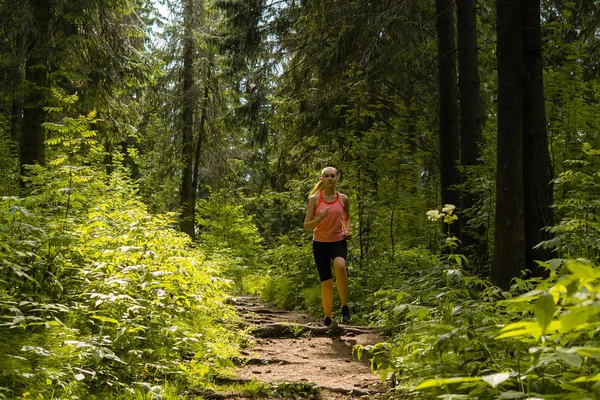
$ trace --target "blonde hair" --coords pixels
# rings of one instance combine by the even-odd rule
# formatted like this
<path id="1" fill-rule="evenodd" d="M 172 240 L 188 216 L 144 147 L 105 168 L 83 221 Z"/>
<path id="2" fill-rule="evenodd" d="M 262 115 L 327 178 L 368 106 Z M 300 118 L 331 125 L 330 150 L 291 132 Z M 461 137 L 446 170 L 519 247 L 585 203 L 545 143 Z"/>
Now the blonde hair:
<path id="1" fill-rule="evenodd" d="M 320 179 L 315 186 L 313 188 L 309 194 L 309 197 L 321 191 L 323 191 L 323 183 Z M 336 176 L 338 175 L 338 171 L 336 168 L 332 167 L 325 167 L 321 172 L 321 177 L 325 171 L 325 170 L 329 169 L 333 169 L 335 172 Z"/>

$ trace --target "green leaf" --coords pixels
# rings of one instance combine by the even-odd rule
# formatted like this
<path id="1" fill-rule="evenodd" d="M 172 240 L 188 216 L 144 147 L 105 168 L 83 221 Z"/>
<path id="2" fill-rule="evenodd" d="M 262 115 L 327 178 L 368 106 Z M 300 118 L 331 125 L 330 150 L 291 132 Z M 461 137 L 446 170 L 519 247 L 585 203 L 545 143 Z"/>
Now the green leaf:
<path id="1" fill-rule="evenodd" d="M 596 347 L 574 347 L 573 350 L 578 354 L 585 357 L 600 358 L 600 348 Z"/>
<path id="2" fill-rule="evenodd" d="M 505 300 L 501 300 L 498 304 L 506 304 L 522 302 L 528 302 L 545 292 L 540 290 L 532 290 L 517 297 Z"/>
<path id="3" fill-rule="evenodd" d="M 393 310 L 394 316 L 397 316 L 405 310 L 407 306 L 406 304 L 402 304 L 394 307 Z"/>
<path id="4" fill-rule="evenodd" d="M 538 323 L 532 322 L 520 322 L 507 325 L 501 329 L 501 333 L 495 339 L 500 339 L 513 337 L 522 336 L 530 334 L 537 340 L 541 336 L 542 332 Z"/>
<path id="5" fill-rule="evenodd" d="M 389 371 L 387 369 L 383 369 L 379 371 L 379 374 L 381 382 L 385 383 L 386 382 Z"/>
<path id="6" fill-rule="evenodd" d="M 573 383 L 585 382 L 596 381 L 600 381 L 600 373 L 597 374 L 592 376 L 584 377 L 579 377 L 571 381 Z"/>
<path id="7" fill-rule="evenodd" d="M 597 271 L 596 271 L 580 261 L 573 261 L 568 264 L 568 268 L 574 276 L 578 278 L 583 280 L 588 279 L 595 279 L 598 275 Z"/>
<path id="8" fill-rule="evenodd" d="M 561 266 L 564 262 L 564 260 L 562 259 L 552 259 L 547 262 L 547 264 L 549 267 L 551 271 L 557 271 Z"/>
<path id="9" fill-rule="evenodd" d="M 581 356 L 577 354 L 575 350 L 571 349 L 557 348 L 556 353 L 558 357 L 569 364 L 578 368 L 582 366 L 583 360 Z"/>
<path id="10" fill-rule="evenodd" d="M 118 320 L 111 318 L 98 315 L 92 315 L 90 318 L 96 319 L 103 322 L 107 322 L 116 324 L 118 327 L 120 324 L 120 322 Z"/>
<path id="11" fill-rule="evenodd" d="M 490 385 L 495 388 L 497 386 L 510 378 L 510 374 L 508 373 L 502 372 L 504 373 L 499 373 L 483 376 L 482 375 L 482 380 L 489 384 Z"/>
<path id="12" fill-rule="evenodd" d="M 429 379 L 419 384 L 414 390 L 419 390 L 451 384 L 471 382 L 481 381 L 483 379 L 480 377 L 455 377 L 451 378 Z"/>
<path id="13" fill-rule="evenodd" d="M 542 334 L 546 332 L 547 325 L 549 325 L 553 318 L 554 313 L 556 309 L 553 296 L 549 293 L 543 293 L 538 299 L 535 304 L 534 313 L 537 320 L 542 331 Z"/>
<path id="14" fill-rule="evenodd" d="M 360 361 L 362 358 L 364 350 L 364 346 L 362 345 L 357 345 L 353 347 L 352 352 L 356 354 L 358 360 Z"/>
<path id="15" fill-rule="evenodd" d="M 221 367 L 231 367 L 231 368 L 235 367 L 235 366 L 232 360 L 228 358 L 217 356 L 216 358 L 217 364 Z"/>
<path id="16" fill-rule="evenodd" d="M 579 326 L 587 322 L 588 314 L 587 312 L 567 312 L 569 313 L 562 314 L 559 318 L 561 324 L 562 332 L 566 331 L 575 330 Z"/>

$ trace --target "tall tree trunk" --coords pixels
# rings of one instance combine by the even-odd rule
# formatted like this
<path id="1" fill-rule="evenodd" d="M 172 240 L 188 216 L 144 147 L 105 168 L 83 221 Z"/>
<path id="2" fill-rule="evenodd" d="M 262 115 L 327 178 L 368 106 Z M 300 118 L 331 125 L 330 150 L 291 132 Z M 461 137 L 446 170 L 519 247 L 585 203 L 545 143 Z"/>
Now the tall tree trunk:
<path id="1" fill-rule="evenodd" d="M 457 117 L 458 111 L 457 76 L 455 39 L 455 29 L 453 9 L 454 0 L 436 0 L 438 53 L 439 73 L 439 132 L 441 196 L 442 204 L 452 204 L 459 207 L 460 201 L 460 191 L 451 186 L 460 184 L 460 173 L 458 168 L 459 154 L 459 134 Z M 451 231 L 455 236 L 460 236 L 460 223 L 455 223 L 450 226 Z"/>
<path id="2" fill-rule="evenodd" d="M 196 144 L 194 160 L 193 177 L 193 202 L 196 202 L 199 183 L 199 169 L 202 151 L 202 146 L 204 139 L 206 136 L 206 123 L 208 118 L 207 114 L 208 110 L 208 102 L 210 73 L 207 71 L 202 101 L 201 116 L 199 126 L 199 130 Z"/>
<path id="3" fill-rule="evenodd" d="M 492 282 L 503 288 L 509 288 L 512 277 L 518 277 L 525 267 L 523 203 L 523 130 L 522 40 L 521 27 L 522 29 L 521 4 L 519 0 L 497 0 L 497 56 L 498 78 L 498 127 L 497 150 L 496 203 L 496 225 L 494 254 L 491 268 Z"/>
<path id="4" fill-rule="evenodd" d="M 43 0 L 30 0 L 30 6 L 34 23 L 27 48 L 28 55 L 25 67 L 25 77 L 28 84 L 28 88 L 24 98 L 22 131 L 20 147 L 20 158 L 21 172 L 25 173 L 24 166 L 37 163 L 45 165 L 45 132 L 42 126 L 45 116 L 43 108 L 48 96 L 48 65 L 47 61 L 50 38 L 51 1 Z"/>
<path id="5" fill-rule="evenodd" d="M 363 172 L 361 167 L 359 165 L 358 172 L 358 176 L 357 183 L 359 194 L 357 201 L 358 201 L 358 222 L 359 230 L 358 228 L 359 256 L 359 268 L 362 269 L 366 251 L 367 233 L 367 228 L 366 230 L 367 223 L 366 221 L 367 219 L 365 211 L 365 196 L 363 195 L 364 191 Z"/>
<path id="6" fill-rule="evenodd" d="M 193 87 L 194 71 L 195 49 L 195 41 L 193 36 L 194 26 L 194 0 L 184 0 L 184 43 L 183 56 L 184 60 L 183 71 L 182 122 L 182 160 L 183 166 L 181 192 L 181 204 L 182 208 L 180 226 L 181 231 L 186 233 L 194 240 L 195 213 L 195 209 L 193 181 L 193 154 L 194 102 Z"/>
<path id="7" fill-rule="evenodd" d="M 457 0 L 458 52 L 458 60 L 460 111 L 460 127 L 461 165 L 465 168 L 479 164 L 479 146 L 482 142 L 480 89 L 477 34 L 476 25 L 476 0 Z M 461 192 L 461 241 L 469 258 L 486 259 L 483 237 L 485 233 L 467 225 L 474 210 L 470 210 L 477 202 L 478 198 L 472 190 L 467 189 Z M 462 180 L 466 181 L 469 175 L 463 171 Z"/>
<path id="8" fill-rule="evenodd" d="M 211 82 L 211 73 L 213 66 L 213 61 L 214 57 L 212 51 L 209 50 L 207 64 L 204 77 L 204 86 L 203 95 L 201 101 L 201 114 L 198 134 L 195 149 L 192 180 L 193 194 L 193 204 L 195 205 L 198 197 L 199 189 L 199 183 L 200 179 L 199 174 L 200 163 L 202 152 L 202 146 L 206 136 L 206 127 L 208 119 L 208 107 L 209 103 L 208 98 L 210 92 L 209 90 Z M 198 6 L 201 13 L 200 24 L 203 28 L 206 24 L 206 16 L 204 0 L 199 0 Z"/>
<path id="9" fill-rule="evenodd" d="M 524 182 L 525 251 L 526 265 L 536 275 L 542 275 L 544 270 L 538 267 L 534 260 L 546 261 L 552 257 L 551 252 L 546 249 L 532 249 L 539 243 L 550 238 L 549 234 L 541 229 L 553 225 L 553 211 L 551 207 L 553 202 L 553 171 L 548 144 L 543 85 L 540 15 L 540 0 L 522 0 L 523 20 L 523 57 L 524 69 L 523 110 L 525 117 L 523 122 Z"/>
<path id="10" fill-rule="evenodd" d="M 401 174 L 400 168 L 396 168 L 394 172 L 394 189 L 392 193 L 393 194 L 390 200 L 390 208 L 391 206 L 390 214 L 389 227 L 390 231 L 391 253 L 391 259 L 392 265 L 395 261 L 395 231 L 394 227 L 395 221 L 395 214 L 397 203 L 397 199 L 400 197 L 399 194 L 400 173 Z"/>

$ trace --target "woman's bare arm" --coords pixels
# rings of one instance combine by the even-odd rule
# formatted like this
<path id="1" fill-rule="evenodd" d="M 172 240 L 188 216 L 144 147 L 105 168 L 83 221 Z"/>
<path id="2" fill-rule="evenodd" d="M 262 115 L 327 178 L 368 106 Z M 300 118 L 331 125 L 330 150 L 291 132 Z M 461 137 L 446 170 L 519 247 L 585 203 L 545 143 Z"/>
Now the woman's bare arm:
<path id="1" fill-rule="evenodd" d="M 322 220 L 324 216 L 323 215 L 315 216 L 316 207 L 317 205 L 317 195 L 312 195 L 314 196 L 309 197 L 309 200 L 307 209 L 304 222 L 304 230 L 309 231 L 313 230 Z"/>

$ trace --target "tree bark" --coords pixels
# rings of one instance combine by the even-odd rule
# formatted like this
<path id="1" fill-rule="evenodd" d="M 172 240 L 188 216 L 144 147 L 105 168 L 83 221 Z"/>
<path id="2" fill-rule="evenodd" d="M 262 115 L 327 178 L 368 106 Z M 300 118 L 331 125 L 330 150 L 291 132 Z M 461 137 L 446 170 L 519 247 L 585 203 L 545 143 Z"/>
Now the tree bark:
<path id="1" fill-rule="evenodd" d="M 24 166 L 38 163 L 45 166 L 45 133 L 42 124 L 45 118 L 44 108 L 48 97 L 48 67 L 47 62 L 50 37 L 51 1 L 43 0 L 30 0 L 30 7 L 34 22 L 33 31 L 30 35 L 30 39 L 27 48 L 28 55 L 25 66 L 25 76 L 28 88 L 24 97 L 22 131 L 20 147 L 20 156 L 21 174 L 25 173 Z"/>
<path id="2" fill-rule="evenodd" d="M 193 89 L 195 50 L 195 41 L 193 36 L 194 26 L 194 0 L 184 0 L 184 24 L 183 75 L 182 118 L 182 162 L 183 166 L 181 192 L 181 204 L 182 208 L 180 226 L 181 231 L 188 234 L 194 240 L 195 213 L 195 209 L 193 181 L 193 144 L 194 114 L 194 100 Z"/>
<path id="3" fill-rule="evenodd" d="M 459 79 L 458 84 L 460 104 L 460 145 L 461 165 L 466 168 L 479 164 L 479 146 L 482 142 L 480 88 L 476 20 L 476 0 L 457 0 L 458 52 L 458 67 Z M 473 190 L 462 190 L 460 203 L 461 215 L 461 242 L 469 259 L 486 259 L 486 250 L 483 244 L 482 237 L 486 233 L 469 226 L 470 216 L 473 212 L 472 208 L 477 204 L 478 199 Z M 462 175 L 463 182 L 467 180 L 469 174 L 463 170 Z"/>
<path id="4" fill-rule="evenodd" d="M 523 200 L 523 82 L 522 29 L 521 4 L 519 0 L 497 0 L 497 56 L 498 78 L 498 126 L 497 149 L 496 202 L 496 225 L 494 254 L 491 269 L 491 275 L 493 283 L 505 289 L 509 288 L 511 279 L 518 276 L 525 267 Z"/>
<path id="5" fill-rule="evenodd" d="M 439 135 L 441 196 L 442 204 L 452 204 L 456 206 L 460 206 L 460 191 L 452 186 L 460 184 L 460 173 L 458 168 L 459 156 L 459 134 L 457 117 L 458 111 L 457 77 L 454 18 L 453 9 L 453 0 L 436 0 L 438 53 L 439 71 Z M 460 223 L 450 224 L 450 231 L 456 236 L 460 236 Z"/>
<path id="6" fill-rule="evenodd" d="M 524 183 L 525 250 L 526 266 L 537 276 L 542 276 L 545 270 L 537 266 L 535 260 L 547 261 L 553 256 L 548 249 L 533 249 L 536 245 L 545 240 L 549 239 L 551 235 L 541 229 L 553 225 L 553 211 L 551 207 L 553 203 L 553 170 L 549 151 L 544 99 L 542 61 L 540 17 L 540 0 L 522 0 L 523 20 L 523 60 L 524 66 L 523 111 L 525 117 L 523 121 Z"/>

